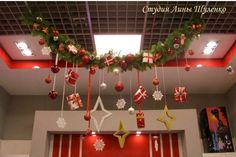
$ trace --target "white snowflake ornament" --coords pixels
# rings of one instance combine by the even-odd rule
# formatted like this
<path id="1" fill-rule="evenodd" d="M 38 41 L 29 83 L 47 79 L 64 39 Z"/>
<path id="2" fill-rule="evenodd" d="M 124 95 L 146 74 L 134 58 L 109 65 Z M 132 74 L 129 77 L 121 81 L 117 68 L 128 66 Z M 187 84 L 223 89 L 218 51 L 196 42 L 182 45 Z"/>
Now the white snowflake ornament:
<path id="1" fill-rule="evenodd" d="M 157 101 L 161 101 L 161 100 L 163 96 L 162 92 L 158 90 L 155 90 L 152 96 L 153 96 L 154 100 Z"/>
<path id="2" fill-rule="evenodd" d="M 116 104 L 117 108 L 119 109 L 123 109 L 125 107 L 126 101 L 122 98 L 123 99 L 118 99 L 117 103 Z"/>
<path id="3" fill-rule="evenodd" d="M 59 129 L 60 128 L 65 128 L 66 124 L 66 122 L 64 118 L 63 117 L 59 117 L 56 122 Z"/>
<path id="4" fill-rule="evenodd" d="M 93 145 L 96 151 L 103 151 L 104 147 L 105 147 L 105 143 L 104 143 L 103 139 L 97 139 Z"/>
<path id="5" fill-rule="evenodd" d="M 51 51 L 51 48 L 49 47 L 45 47 L 47 46 L 43 47 L 41 51 L 43 55 L 50 55 Z"/>

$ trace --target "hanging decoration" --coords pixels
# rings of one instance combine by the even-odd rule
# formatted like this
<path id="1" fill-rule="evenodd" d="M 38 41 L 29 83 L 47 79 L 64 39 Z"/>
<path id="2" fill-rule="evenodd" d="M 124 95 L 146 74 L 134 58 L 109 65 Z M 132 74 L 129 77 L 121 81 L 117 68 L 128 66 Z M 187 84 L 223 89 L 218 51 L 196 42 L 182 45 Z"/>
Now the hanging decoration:
<path id="1" fill-rule="evenodd" d="M 91 111 L 91 117 L 93 120 L 95 126 L 98 132 L 100 132 L 102 126 L 105 119 L 106 119 L 112 115 L 112 113 L 105 109 L 101 98 L 102 97 L 98 96 L 96 103 L 94 107 Z M 106 113 L 101 119 L 100 123 L 99 121 L 98 123 L 97 119 L 92 115 L 96 110 L 97 112 L 98 106 L 100 106 L 102 111 Z"/>
<path id="2" fill-rule="evenodd" d="M 129 92 L 130 96 L 130 108 L 129 106 L 128 111 L 129 115 L 133 115 L 135 113 L 135 109 L 133 108 L 133 104 L 132 91 L 132 81 L 131 80 L 133 79 L 130 78 L 130 94 Z"/>
<path id="3" fill-rule="evenodd" d="M 58 127 L 59 128 L 65 128 L 66 124 L 66 122 L 63 115 L 64 107 L 65 92 L 65 79 L 63 82 L 63 87 L 62 100 L 61 107 L 60 118 L 59 116 L 56 122 Z M 66 75 L 67 67 L 67 61 L 65 65 L 65 70 L 64 75 Z"/>
<path id="4" fill-rule="evenodd" d="M 52 81 L 50 74 L 47 74 L 49 75 L 45 78 L 45 82 L 48 84 L 50 84 Z"/>
<path id="5" fill-rule="evenodd" d="M 153 95 L 152 95 L 155 101 L 161 101 L 163 97 L 163 96 L 162 92 L 157 89 L 157 90 L 154 91 Z"/>
<path id="6" fill-rule="evenodd" d="M 163 65 L 162 66 L 162 80 L 163 84 L 164 96 L 165 106 L 163 110 L 163 112 L 161 116 L 157 118 L 158 121 L 164 124 L 168 131 L 170 131 L 171 130 L 173 121 L 177 118 L 169 112 L 171 111 L 168 110 L 167 103 L 166 89 L 165 84 L 165 77 Z"/>
<path id="7" fill-rule="evenodd" d="M 138 89 L 135 93 L 133 97 L 134 102 L 135 102 L 138 107 L 138 112 L 136 113 L 136 117 L 137 127 L 140 128 L 144 128 L 145 126 L 144 114 L 141 110 L 141 105 L 147 97 L 148 97 L 147 92 L 140 84 L 140 80 L 139 71 L 137 71 L 137 83 Z"/>
<path id="8" fill-rule="evenodd" d="M 105 147 L 105 143 L 104 143 L 103 139 L 96 139 L 95 143 L 93 145 L 96 151 L 103 151 L 104 147 Z"/>
<path id="9" fill-rule="evenodd" d="M 126 105 L 126 101 L 122 98 L 120 100 L 119 98 L 116 104 L 117 108 L 120 109 L 124 109 L 125 105 Z"/>
<path id="10" fill-rule="evenodd" d="M 159 82 L 157 74 L 157 67 L 154 67 L 155 74 L 155 78 L 153 80 L 153 85 L 154 85 L 156 89 L 152 95 L 155 101 L 161 101 L 161 100 L 163 96 L 162 92 L 158 89 Z"/>
<path id="11" fill-rule="evenodd" d="M 56 77 L 57 76 L 56 73 L 54 73 L 54 78 L 53 78 L 53 86 L 52 86 L 52 90 L 49 92 L 48 96 L 52 99 L 56 99 L 58 95 L 57 91 L 55 91 Z M 56 61 L 55 61 L 57 63 L 57 59 L 56 59 Z M 53 71 L 51 67 L 51 71 Z M 58 56 L 58 55 L 57 55 Z M 57 57 L 56 58 L 57 58 Z M 59 70 L 58 70 L 59 71 Z"/>
<path id="12" fill-rule="evenodd" d="M 55 64 L 51 66 L 51 71 L 55 74 L 59 72 L 60 70 L 58 66 L 58 62 L 59 54 L 56 54 Z"/>
<path id="13" fill-rule="evenodd" d="M 186 101 L 187 94 L 186 89 L 186 87 L 176 87 L 174 90 L 174 98 L 176 102 L 180 102 L 181 103 Z"/>
<path id="14" fill-rule="evenodd" d="M 124 87 L 123 83 L 120 81 L 118 81 L 115 85 L 115 89 L 118 93 L 119 92 L 123 91 Z"/>
<path id="15" fill-rule="evenodd" d="M 127 136 L 129 135 L 129 131 L 125 130 L 124 125 L 122 121 L 120 121 L 118 130 L 112 135 L 115 136 L 117 138 L 118 138 L 120 148 L 124 148 L 125 141 Z"/>
<path id="16" fill-rule="evenodd" d="M 76 82 L 79 76 L 80 75 L 71 69 L 68 70 L 70 71 L 68 71 L 66 76 L 65 77 L 66 82 L 68 85 L 75 86 L 76 84 Z"/>
<path id="17" fill-rule="evenodd" d="M 140 109 L 136 114 L 136 120 L 138 129 L 139 128 L 145 128 L 145 123 L 144 114 Z"/>
<path id="18" fill-rule="evenodd" d="M 128 109 L 128 113 L 131 115 L 133 115 L 135 112 L 135 110 L 131 105 Z"/>
<path id="19" fill-rule="evenodd" d="M 135 93 L 133 98 L 135 103 L 138 105 L 142 104 L 147 97 L 148 97 L 147 92 L 144 88 L 145 87 L 139 86 L 139 88 Z"/>
<path id="20" fill-rule="evenodd" d="M 46 46 L 50 47 L 53 54 L 58 54 L 60 59 L 71 63 L 78 64 L 83 63 L 83 66 L 87 68 L 94 66 L 99 67 L 100 69 L 108 67 L 108 71 L 112 72 L 114 68 L 122 69 L 123 71 L 135 69 L 139 71 L 144 71 L 154 66 L 166 63 L 168 61 L 173 60 L 176 55 L 181 55 L 189 46 L 194 38 L 203 32 L 205 25 L 202 19 L 193 19 L 184 23 L 182 27 L 176 30 L 168 36 L 164 42 L 156 42 L 149 48 L 148 55 L 147 61 L 142 62 L 143 56 L 146 51 L 142 50 L 137 55 L 130 54 L 118 57 L 113 58 L 114 53 L 109 51 L 108 53 L 100 57 L 96 57 L 96 53 L 87 51 L 82 48 L 81 45 L 75 42 L 67 36 L 63 35 L 55 28 L 50 25 L 48 21 L 46 21 L 41 17 L 34 13 L 25 13 L 21 19 L 24 23 L 32 28 L 32 34 L 35 36 L 41 36 L 44 40 Z M 147 64 L 152 62 L 154 64 Z M 93 55 L 95 57 L 89 57 Z M 160 51 L 161 53 L 161 58 L 160 55 Z M 150 57 L 153 56 L 153 58 Z"/>
<path id="21" fill-rule="evenodd" d="M 74 93 L 66 97 L 68 104 L 69 105 L 71 110 L 75 110 L 83 107 L 83 104 L 80 96 L 79 93 Z"/>
<path id="22" fill-rule="evenodd" d="M 173 121 L 177 118 L 175 116 L 171 114 L 166 104 L 165 106 L 162 114 L 157 120 L 159 121 L 165 125 L 168 131 L 170 131 L 172 127 L 173 123 Z"/>
<path id="23" fill-rule="evenodd" d="M 104 75 L 104 70 L 102 70 L 102 84 L 101 82 L 100 87 L 103 91 L 104 90 L 107 88 L 107 83 L 106 85 L 104 78 L 105 80 Z"/>
<path id="24" fill-rule="evenodd" d="M 176 55 L 176 59 L 177 71 L 178 77 L 179 87 L 175 87 L 174 92 L 174 100 L 177 102 L 182 103 L 186 101 L 187 94 L 186 89 L 187 88 L 182 86 L 182 82 L 180 78 L 180 73 L 179 69 L 177 56 Z"/>
<path id="25" fill-rule="evenodd" d="M 84 118 L 87 122 L 88 120 L 88 126 L 85 132 L 85 136 L 90 135 L 91 135 L 92 131 L 90 127 L 91 114 L 90 107 L 90 102 L 91 88 L 91 75 L 89 72 L 88 79 L 88 88 L 87 93 L 86 108 L 86 112 L 84 116 Z"/>

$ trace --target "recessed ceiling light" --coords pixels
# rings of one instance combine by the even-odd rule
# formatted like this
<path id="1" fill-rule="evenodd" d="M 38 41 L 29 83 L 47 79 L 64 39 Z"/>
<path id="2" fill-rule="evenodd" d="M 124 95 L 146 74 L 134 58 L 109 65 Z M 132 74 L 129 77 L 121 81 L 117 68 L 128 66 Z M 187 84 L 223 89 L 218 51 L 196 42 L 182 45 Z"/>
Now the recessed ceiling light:
<path id="1" fill-rule="evenodd" d="M 212 52 L 214 52 L 216 47 L 218 46 L 218 42 L 212 41 L 210 41 L 210 43 L 209 41 L 203 51 L 204 56 L 205 55 L 210 55 L 214 53 Z"/>
<path id="2" fill-rule="evenodd" d="M 31 50 L 27 48 L 27 49 L 22 50 L 21 52 L 23 56 L 32 56 L 33 54 Z"/>
<path id="3" fill-rule="evenodd" d="M 28 45 L 24 42 L 17 42 L 15 43 L 18 49 L 23 50 L 28 48 Z"/>
<path id="4" fill-rule="evenodd" d="M 136 136 L 140 136 L 141 135 L 141 131 L 136 131 Z"/>
<path id="5" fill-rule="evenodd" d="M 98 55 L 102 55 L 109 52 L 111 49 L 117 55 L 126 55 L 130 53 L 134 54 L 139 52 L 140 51 L 141 41 L 141 35 L 94 35 L 96 50 L 96 51 Z"/>
<path id="6" fill-rule="evenodd" d="M 197 64 L 196 67 L 203 67 L 203 65 L 201 64 Z"/>
<path id="7" fill-rule="evenodd" d="M 36 65 L 36 66 L 31 67 L 34 69 L 40 69 L 40 67 Z"/>
<path id="8" fill-rule="evenodd" d="M 96 136 L 96 132 L 93 131 L 91 134 L 94 136 Z"/>

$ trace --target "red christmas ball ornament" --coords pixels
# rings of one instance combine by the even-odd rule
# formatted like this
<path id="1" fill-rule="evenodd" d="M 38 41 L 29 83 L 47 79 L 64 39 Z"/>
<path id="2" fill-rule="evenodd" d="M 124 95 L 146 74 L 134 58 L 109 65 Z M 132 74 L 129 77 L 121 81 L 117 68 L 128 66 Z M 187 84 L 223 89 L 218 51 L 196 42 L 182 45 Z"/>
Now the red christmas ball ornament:
<path id="1" fill-rule="evenodd" d="M 83 49 L 82 48 L 79 52 L 79 55 L 83 56 L 84 54 L 85 56 L 86 51 Z"/>
<path id="2" fill-rule="evenodd" d="M 53 36 L 59 36 L 59 31 L 55 30 L 53 32 Z"/>
<path id="3" fill-rule="evenodd" d="M 55 98 L 59 95 L 58 94 L 57 92 L 52 90 L 52 91 L 49 92 L 48 96 L 52 99 L 57 99 Z"/>
<path id="4" fill-rule="evenodd" d="M 190 71 L 191 66 L 188 64 L 186 64 L 185 67 L 185 71 Z"/>
<path id="5" fill-rule="evenodd" d="M 42 38 L 40 38 L 38 42 L 40 46 L 41 45 L 44 45 L 45 44 L 45 40 Z"/>
<path id="6" fill-rule="evenodd" d="M 96 73 L 96 69 L 94 67 L 90 67 L 90 71 L 89 69 L 90 74 L 94 75 Z"/>
<path id="7" fill-rule="evenodd" d="M 61 70 L 60 69 L 57 65 L 53 65 L 52 67 L 51 65 L 51 70 L 53 73 L 57 73 Z"/>
<path id="8" fill-rule="evenodd" d="M 53 81 L 52 80 L 50 76 L 50 74 L 45 78 L 45 81 L 48 85 L 49 84 Z"/>
<path id="9" fill-rule="evenodd" d="M 128 63 L 132 63 L 133 62 L 135 58 L 133 54 L 129 54 L 125 57 L 125 61 Z"/>
<path id="10" fill-rule="evenodd" d="M 196 25 L 194 24 L 192 24 L 192 29 L 196 29 Z"/>
<path id="11" fill-rule="evenodd" d="M 82 57 L 82 60 L 83 64 L 87 64 L 90 60 L 89 56 L 85 55 Z"/>
<path id="12" fill-rule="evenodd" d="M 121 92 L 124 88 L 124 86 L 122 82 L 117 82 L 115 86 L 115 89 L 117 92 Z"/>
<path id="13" fill-rule="evenodd" d="M 120 61 L 120 66 L 123 70 L 127 70 L 128 66 L 128 65 L 125 60 L 121 60 L 123 61 Z"/>
<path id="14" fill-rule="evenodd" d="M 198 30 L 202 28 L 202 24 L 196 24 L 196 29 L 198 29 Z"/>
<path id="15" fill-rule="evenodd" d="M 193 54 L 194 56 L 194 52 L 191 48 L 189 51 L 188 49 L 188 54 L 192 56 Z"/>
<path id="16" fill-rule="evenodd" d="M 168 48 L 167 53 L 169 55 L 173 55 L 173 50 L 170 48 Z"/>
<path id="17" fill-rule="evenodd" d="M 65 47 L 63 43 L 60 43 L 58 48 L 60 52 L 63 52 L 65 49 Z"/>
<path id="18" fill-rule="evenodd" d="M 84 118 L 87 122 L 88 121 L 91 119 L 91 116 L 89 112 L 86 112 L 85 116 L 84 114 Z"/>
<path id="19" fill-rule="evenodd" d="M 159 85 L 159 81 L 158 78 L 154 78 L 152 82 L 154 86 L 155 86 Z"/>

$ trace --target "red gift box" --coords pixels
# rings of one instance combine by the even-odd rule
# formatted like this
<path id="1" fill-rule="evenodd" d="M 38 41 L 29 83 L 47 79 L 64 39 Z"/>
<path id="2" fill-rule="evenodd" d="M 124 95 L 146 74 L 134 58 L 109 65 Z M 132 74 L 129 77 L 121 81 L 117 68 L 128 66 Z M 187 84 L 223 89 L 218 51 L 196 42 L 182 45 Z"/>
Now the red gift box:
<path id="1" fill-rule="evenodd" d="M 148 97 L 147 92 L 142 86 L 139 86 L 139 88 L 136 92 L 133 97 L 134 101 L 136 104 L 140 104 Z"/>
<path id="2" fill-rule="evenodd" d="M 153 63 L 153 59 L 154 59 L 153 55 L 150 53 L 143 53 L 143 60 L 142 61 L 146 63 Z"/>
<path id="3" fill-rule="evenodd" d="M 114 59 L 113 61 L 112 55 L 111 57 L 110 55 L 106 57 L 105 60 L 105 64 L 108 66 L 114 64 Z"/>
<path id="4" fill-rule="evenodd" d="M 145 124 L 144 113 L 140 111 L 136 113 L 136 117 L 137 127 L 140 128 L 144 128 L 145 126 Z"/>
<path id="5" fill-rule="evenodd" d="M 67 84 L 74 86 L 75 85 L 77 80 L 79 76 L 79 74 L 75 72 L 70 69 L 67 74 L 66 79 L 65 77 Z"/>
<path id="6" fill-rule="evenodd" d="M 66 97 L 67 101 L 68 101 L 68 105 L 69 105 L 71 110 L 75 110 L 79 108 L 83 107 L 82 101 L 79 94 L 77 93 L 73 94 L 72 94 Z"/>
<path id="7" fill-rule="evenodd" d="M 186 87 L 176 87 L 174 90 L 174 98 L 176 102 L 185 102 L 186 100 L 187 92 L 186 91 Z"/>

